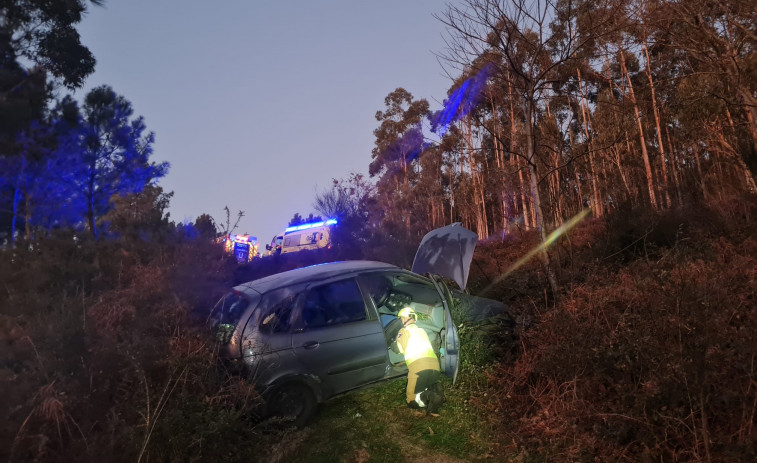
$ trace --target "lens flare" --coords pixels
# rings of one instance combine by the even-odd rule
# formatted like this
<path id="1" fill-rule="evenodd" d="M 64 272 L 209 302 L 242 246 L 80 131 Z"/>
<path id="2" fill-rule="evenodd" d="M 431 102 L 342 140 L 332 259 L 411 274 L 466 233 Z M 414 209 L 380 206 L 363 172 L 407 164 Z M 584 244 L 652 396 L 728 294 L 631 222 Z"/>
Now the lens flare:
<path id="1" fill-rule="evenodd" d="M 591 213 L 590 209 L 584 209 L 549 234 L 545 240 L 522 257 L 508 268 L 503 274 L 499 276 L 481 291 L 479 295 L 482 296 L 490 291 L 495 285 L 499 283 L 516 270 L 532 258 L 538 253 L 544 251 L 555 242 L 561 235 L 565 234 L 573 228 Z"/>

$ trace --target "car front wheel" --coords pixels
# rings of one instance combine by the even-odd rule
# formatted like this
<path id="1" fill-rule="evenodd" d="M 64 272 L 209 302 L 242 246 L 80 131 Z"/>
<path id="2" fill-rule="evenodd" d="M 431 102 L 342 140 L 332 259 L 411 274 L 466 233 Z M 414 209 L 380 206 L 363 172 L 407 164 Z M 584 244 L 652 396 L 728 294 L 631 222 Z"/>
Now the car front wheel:
<path id="1" fill-rule="evenodd" d="M 314 414 L 317 404 L 315 396 L 311 388 L 299 382 L 290 382 L 279 386 L 272 392 L 267 402 L 268 417 L 277 418 L 294 425 L 300 427 L 304 426 Z"/>

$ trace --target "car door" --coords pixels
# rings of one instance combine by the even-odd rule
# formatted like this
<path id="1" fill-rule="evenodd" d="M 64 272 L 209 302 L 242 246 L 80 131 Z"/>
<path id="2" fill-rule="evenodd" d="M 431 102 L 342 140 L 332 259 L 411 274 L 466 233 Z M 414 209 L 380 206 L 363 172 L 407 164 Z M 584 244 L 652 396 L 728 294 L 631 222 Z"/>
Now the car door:
<path id="1" fill-rule="evenodd" d="M 440 277 L 432 275 L 431 279 L 437 289 L 442 297 L 445 311 L 445 328 L 442 341 L 444 349 L 444 355 L 442 356 L 444 364 L 444 372 L 453 379 L 453 385 L 456 381 L 459 369 L 460 352 L 461 346 L 458 332 L 451 315 L 451 307 L 454 301 L 448 287 Z"/>
<path id="2" fill-rule="evenodd" d="M 268 292 L 262 297 L 258 306 L 246 324 L 242 344 L 242 358 L 247 367 L 251 380 L 264 389 L 283 378 L 298 376 L 304 373 L 304 367 L 294 353 L 292 348 L 291 333 L 291 321 L 297 306 L 302 304 L 302 295 L 298 288 L 292 287 L 285 287 Z"/>
<path id="3" fill-rule="evenodd" d="M 293 325 L 292 343 L 295 354 L 311 373 L 319 377 L 321 381 L 324 398 L 384 378 L 387 359 L 383 330 L 375 314 L 369 310 L 354 278 L 347 278 L 311 286 L 306 293 L 305 300 Z"/>

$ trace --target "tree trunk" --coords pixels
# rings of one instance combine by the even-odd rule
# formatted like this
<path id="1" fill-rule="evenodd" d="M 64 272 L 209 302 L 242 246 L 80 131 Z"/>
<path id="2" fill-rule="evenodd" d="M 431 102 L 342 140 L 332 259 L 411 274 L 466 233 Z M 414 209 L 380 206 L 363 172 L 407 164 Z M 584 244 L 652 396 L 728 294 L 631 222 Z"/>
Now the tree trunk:
<path id="1" fill-rule="evenodd" d="M 25 199 L 25 238 L 27 242 L 31 242 L 32 238 L 32 231 L 31 227 L 32 219 L 32 210 L 33 208 L 31 195 L 27 192 Z"/>
<path id="2" fill-rule="evenodd" d="M 550 193 L 550 200 L 553 204 L 553 221 L 556 228 L 563 224 L 562 215 L 562 211 L 560 201 L 560 171 L 558 167 L 560 163 L 559 155 L 560 151 L 560 146 L 557 145 L 552 148 L 552 157 L 551 161 L 555 167 L 548 179 L 548 185 Z M 559 127 L 557 119 L 551 112 L 549 103 L 547 100 L 546 105 L 547 116 L 554 123 L 556 128 Z M 542 129 L 542 134 L 546 139 L 546 133 L 545 135 Z"/>
<path id="3" fill-rule="evenodd" d="M 466 116 L 465 131 L 465 139 L 468 150 L 468 163 L 472 188 L 471 197 L 476 225 L 476 231 L 480 239 L 488 237 L 487 228 L 486 217 L 485 213 L 486 209 L 482 191 L 483 187 L 479 184 L 481 179 L 480 173 L 475 158 L 475 148 L 473 143 L 472 116 Z"/>
<path id="4" fill-rule="evenodd" d="M 587 113 L 589 109 L 585 107 L 583 86 L 581 76 L 580 69 L 577 69 L 577 73 L 580 95 L 580 102 L 579 102 L 583 128 L 586 141 L 589 161 L 589 168 L 592 181 L 592 191 L 593 199 L 592 210 L 596 218 L 603 214 L 602 203 L 600 202 L 598 188 L 596 178 L 597 174 L 594 168 L 594 161 L 593 156 L 589 122 Z"/>
<path id="5" fill-rule="evenodd" d="M 94 175 L 95 169 L 95 165 L 93 164 L 90 169 L 89 182 L 88 180 L 87 203 L 87 221 L 91 232 L 94 239 L 97 240 L 97 231 L 95 225 L 95 188 L 94 184 L 95 179 Z"/>
<path id="6" fill-rule="evenodd" d="M 615 164 L 617 165 L 619 173 L 627 195 L 627 198 L 630 199 L 633 197 L 633 193 L 630 187 L 627 179 L 622 167 L 620 155 L 620 149 L 616 146 L 612 146 L 611 150 L 615 155 Z"/>
<path id="7" fill-rule="evenodd" d="M 721 147 L 724 154 L 725 154 L 732 158 L 738 167 L 738 170 L 741 171 L 746 189 L 752 193 L 757 192 L 757 186 L 752 175 L 750 170 L 743 160 L 742 156 L 739 153 L 725 138 L 722 128 L 715 127 L 713 133 Z M 725 183 L 725 179 L 721 173 L 722 182 Z M 720 168 L 719 163 L 718 166 Z"/>
<path id="8" fill-rule="evenodd" d="M 622 72 L 626 79 L 629 91 L 629 98 L 633 106 L 636 121 L 638 129 L 643 161 L 644 163 L 648 189 L 650 198 L 650 203 L 654 209 L 658 208 L 656 198 L 655 189 L 651 166 L 646 146 L 644 132 L 639 109 L 637 104 L 631 79 L 626 67 L 624 52 L 621 48 L 619 54 L 619 58 Z"/>
<path id="9" fill-rule="evenodd" d="M 16 225 L 18 217 L 18 206 L 20 202 L 21 198 L 21 189 L 19 185 L 15 185 L 14 188 L 12 208 L 12 214 L 10 234 L 10 238 L 11 248 L 15 247 L 16 237 Z"/>
<path id="10" fill-rule="evenodd" d="M 700 187 L 702 191 L 705 198 L 707 198 L 708 194 L 706 188 L 705 181 L 700 159 L 700 148 L 694 147 L 694 153 L 695 161 L 699 178 Z"/>
<path id="11" fill-rule="evenodd" d="M 530 180 L 531 194 L 534 206 L 534 215 L 536 227 L 539 231 L 541 239 L 541 249 L 539 253 L 553 296 L 556 298 L 559 290 L 556 277 L 551 265 L 548 250 L 546 227 L 545 227 L 538 186 L 538 181 L 534 141 L 533 118 L 533 109 L 535 98 L 533 91 L 528 91 L 525 103 L 525 127 L 526 149 L 527 163 L 529 168 Z"/>
<path id="12" fill-rule="evenodd" d="M 746 102 L 742 91 L 740 94 L 742 101 L 744 101 L 743 107 L 747 120 L 749 124 L 751 136 L 752 136 L 753 148 L 754 153 L 757 153 L 757 121 L 755 116 L 755 112 L 757 109 L 755 106 L 751 106 Z"/>
<path id="13" fill-rule="evenodd" d="M 677 157 L 673 148 L 671 139 L 667 125 L 665 128 L 666 136 L 668 144 L 668 149 L 669 155 L 671 162 L 671 169 L 673 176 L 676 192 L 676 197 L 679 205 L 683 205 L 682 193 L 681 188 L 681 184 L 679 176 L 679 169 L 677 161 Z"/>
<path id="14" fill-rule="evenodd" d="M 492 121 L 493 125 L 492 130 L 494 134 L 493 141 L 496 174 L 495 181 L 499 188 L 497 192 L 497 196 L 501 210 L 501 219 L 500 221 L 502 230 L 507 230 L 508 212 L 505 193 L 504 178 L 503 174 L 505 170 L 504 159 L 504 148 L 502 142 L 502 128 L 500 121 L 499 112 L 494 100 L 493 93 L 489 92 L 489 100 L 492 113 Z M 497 223 L 494 216 L 492 222 Z"/>
<path id="15" fill-rule="evenodd" d="M 641 204 L 640 198 L 641 194 L 638 187 L 638 182 L 634 181 L 633 186 L 634 184 L 634 192 L 633 196 L 634 204 L 638 206 Z M 630 157 L 632 154 L 632 149 L 628 132 L 626 129 L 625 133 L 626 149 Z M 619 166 L 620 164 L 620 158 L 619 160 Z"/>
<path id="16" fill-rule="evenodd" d="M 530 224 L 528 200 L 525 192 L 526 188 L 520 163 L 520 157 L 515 154 L 516 147 L 516 137 L 517 133 L 513 99 L 512 84 L 509 79 L 510 77 L 508 71 L 508 88 L 510 107 L 511 135 L 510 142 L 510 152 L 513 154 L 511 159 L 517 170 L 520 184 L 520 195 L 524 227 L 529 228 Z"/>
<path id="17" fill-rule="evenodd" d="M 656 100 L 655 87 L 651 71 L 651 68 L 647 45 L 645 40 L 643 47 L 646 65 L 646 73 L 650 86 L 653 111 L 655 120 L 657 137 L 660 156 L 660 160 L 663 177 L 663 197 L 666 207 L 670 207 L 671 203 L 669 192 L 668 178 L 664 148 L 662 136 L 659 107 L 658 109 Z"/>

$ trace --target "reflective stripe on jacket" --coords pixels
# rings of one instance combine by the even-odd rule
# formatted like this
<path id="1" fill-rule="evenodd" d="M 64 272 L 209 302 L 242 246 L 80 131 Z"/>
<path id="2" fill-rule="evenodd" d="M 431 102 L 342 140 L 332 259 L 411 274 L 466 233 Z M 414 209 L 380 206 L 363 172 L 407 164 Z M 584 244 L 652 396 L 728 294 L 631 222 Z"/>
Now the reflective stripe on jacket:
<path id="1" fill-rule="evenodd" d="M 412 323 L 400 330 L 397 343 L 399 347 L 400 353 L 404 354 L 405 360 L 408 367 L 415 361 L 422 358 L 437 358 L 432 347 L 428 336 L 424 330 Z M 406 340 L 403 338 L 407 336 Z"/>

